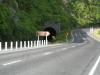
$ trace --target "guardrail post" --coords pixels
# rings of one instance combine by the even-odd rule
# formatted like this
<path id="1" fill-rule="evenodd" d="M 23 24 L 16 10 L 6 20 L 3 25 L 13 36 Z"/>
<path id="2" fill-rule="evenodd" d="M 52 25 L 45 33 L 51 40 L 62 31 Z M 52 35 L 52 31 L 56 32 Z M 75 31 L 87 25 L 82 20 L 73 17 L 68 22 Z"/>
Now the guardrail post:
<path id="1" fill-rule="evenodd" d="M 5 50 L 7 50 L 7 42 L 5 42 Z"/>
<path id="2" fill-rule="evenodd" d="M 38 46 L 39 42 L 37 39 L 36 43 L 37 41 L 36 46 Z"/>
<path id="3" fill-rule="evenodd" d="M 46 45 L 48 45 L 48 40 L 46 40 Z"/>
<path id="4" fill-rule="evenodd" d="M 40 46 L 40 40 L 38 40 L 38 46 Z"/>
<path id="5" fill-rule="evenodd" d="M 40 47 L 42 44 L 42 40 L 40 40 Z"/>
<path id="6" fill-rule="evenodd" d="M 11 42 L 10 44 L 10 48 L 12 51 L 13 47 L 13 42 Z"/>
<path id="7" fill-rule="evenodd" d="M 0 41 L 0 50 L 0 52 L 2 47 L 1 46 L 2 46 L 1 43 Z"/>
<path id="8" fill-rule="evenodd" d="M 44 39 L 44 45 L 46 45 L 46 41 Z"/>
<path id="9" fill-rule="evenodd" d="M 24 41 L 24 48 L 26 48 L 26 41 Z"/>
<path id="10" fill-rule="evenodd" d="M 22 48 L 22 41 L 20 41 L 20 48 Z"/>
<path id="11" fill-rule="evenodd" d="M 30 41 L 28 41 L 28 49 L 30 45 Z"/>
<path id="12" fill-rule="evenodd" d="M 34 46 L 36 46 L 36 41 L 34 41 Z"/>
<path id="13" fill-rule="evenodd" d="M 42 44 L 43 47 L 43 41 L 42 39 L 41 43 L 42 41 L 41 45 Z"/>
<path id="14" fill-rule="evenodd" d="M 18 42 L 16 40 L 16 49 L 18 49 Z"/>
<path id="15" fill-rule="evenodd" d="M 33 45 L 33 41 L 31 41 L 31 48 Z"/>

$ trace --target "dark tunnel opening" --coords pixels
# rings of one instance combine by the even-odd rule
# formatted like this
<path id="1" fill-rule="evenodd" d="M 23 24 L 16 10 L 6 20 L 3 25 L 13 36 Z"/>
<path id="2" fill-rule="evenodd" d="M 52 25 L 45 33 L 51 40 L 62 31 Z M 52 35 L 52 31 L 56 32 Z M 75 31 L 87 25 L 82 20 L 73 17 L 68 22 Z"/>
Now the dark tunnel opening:
<path id="1" fill-rule="evenodd" d="M 51 27 L 48 27 L 43 30 L 46 31 L 50 32 L 50 35 L 48 37 L 48 41 L 51 42 L 55 41 L 56 39 L 56 30 L 55 29 Z"/>

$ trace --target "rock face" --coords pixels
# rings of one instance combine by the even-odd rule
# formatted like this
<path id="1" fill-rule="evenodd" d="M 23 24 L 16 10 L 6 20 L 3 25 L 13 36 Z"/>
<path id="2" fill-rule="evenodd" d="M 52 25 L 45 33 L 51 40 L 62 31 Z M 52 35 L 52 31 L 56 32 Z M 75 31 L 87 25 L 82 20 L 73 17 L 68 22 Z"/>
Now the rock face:
<path id="1" fill-rule="evenodd" d="M 18 21 L 18 17 L 16 15 L 16 11 L 18 8 L 18 4 L 16 0 L 11 0 L 13 1 L 9 0 L 0 0 L 0 3 L 3 3 L 8 5 L 9 7 L 9 9 L 11 12 L 12 17 L 15 23 Z"/>
<path id="2" fill-rule="evenodd" d="M 48 41 L 50 42 L 54 42 L 52 41 L 56 40 L 56 35 L 59 31 L 60 33 L 60 23 L 58 23 L 47 21 L 49 22 L 46 22 L 43 29 L 45 30 L 43 31 L 47 31 L 51 34 L 48 36 Z"/>
<path id="3" fill-rule="evenodd" d="M 0 12 L 1 10 L 0 17 L 1 15 L 0 20 L 1 20 L 0 23 L 2 26 L 1 28 L 0 26 L 0 30 L 2 30 L 2 33 L 0 38 L 2 38 L 0 39 L 4 41 L 8 40 L 6 41 L 15 40 L 25 40 L 34 39 L 36 38 L 35 33 L 36 31 L 41 30 L 49 31 L 51 34 L 49 38 L 52 39 L 52 38 L 55 39 L 55 37 L 60 30 L 60 24 L 66 24 L 65 22 L 67 22 L 67 17 L 64 16 L 68 16 L 67 15 L 64 8 L 64 3 L 63 5 L 62 0 L 42 0 L 44 1 L 38 0 L 0 0 L 0 9 L 1 7 Z M 5 31 L 5 29 L 6 27 L 7 28 L 6 30 L 8 31 Z M 64 17 L 64 21 L 63 20 Z M 3 38 L 4 37 L 6 38 Z"/>
<path id="4" fill-rule="evenodd" d="M 50 22 L 46 22 L 44 28 L 44 29 L 48 28 L 52 28 L 53 29 L 57 32 L 60 32 L 60 24 L 58 23 Z"/>
<path id="5" fill-rule="evenodd" d="M 11 12 L 14 22 L 17 23 L 18 19 L 18 17 L 16 15 L 16 10 L 18 9 L 18 5 L 17 1 L 14 1 L 13 5 L 14 3 L 14 6 L 10 7 Z"/>
<path id="6" fill-rule="evenodd" d="M 63 0 L 63 3 L 66 4 L 68 3 L 68 0 Z"/>

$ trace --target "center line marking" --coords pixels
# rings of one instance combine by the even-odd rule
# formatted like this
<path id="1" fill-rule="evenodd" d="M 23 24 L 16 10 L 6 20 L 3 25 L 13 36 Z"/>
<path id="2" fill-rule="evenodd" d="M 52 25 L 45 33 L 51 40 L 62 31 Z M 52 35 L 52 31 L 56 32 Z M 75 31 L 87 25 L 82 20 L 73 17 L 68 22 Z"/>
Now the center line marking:
<path id="1" fill-rule="evenodd" d="M 96 69 L 97 68 L 100 61 L 100 56 L 99 56 L 96 62 L 92 68 L 88 75 L 94 75 L 94 73 Z"/>
<path id="2" fill-rule="evenodd" d="M 17 60 L 15 61 L 14 61 L 3 64 L 5 66 L 9 65 L 20 62 L 23 60 Z"/>
<path id="3" fill-rule="evenodd" d="M 53 53 L 54 52 L 45 52 L 44 55 L 49 55 Z"/>

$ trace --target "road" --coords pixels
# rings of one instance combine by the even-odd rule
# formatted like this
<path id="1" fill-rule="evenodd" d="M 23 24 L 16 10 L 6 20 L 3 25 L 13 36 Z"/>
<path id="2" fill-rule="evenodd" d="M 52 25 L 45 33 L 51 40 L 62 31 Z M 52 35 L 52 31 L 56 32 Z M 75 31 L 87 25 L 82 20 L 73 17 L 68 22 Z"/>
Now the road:
<path id="1" fill-rule="evenodd" d="M 87 36 L 87 34 L 81 30 L 74 30 L 72 33 L 74 38 L 72 39 L 72 43 L 64 43 L 60 45 L 47 47 L 43 48 L 41 48 L 33 50 L 32 49 L 30 50 L 18 52 L 8 53 L 0 54 L 0 75 L 89 75 L 89 74 L 89 73 L 93 72 L 93 74 L 90 74 L 90 75 L 99 75 L 100 73 L 100 65 L 99 61 L 98 64 L 95 69 L 96 70 L 92 70 L 100 54 L 100 42 L 98 42 Z"/>

